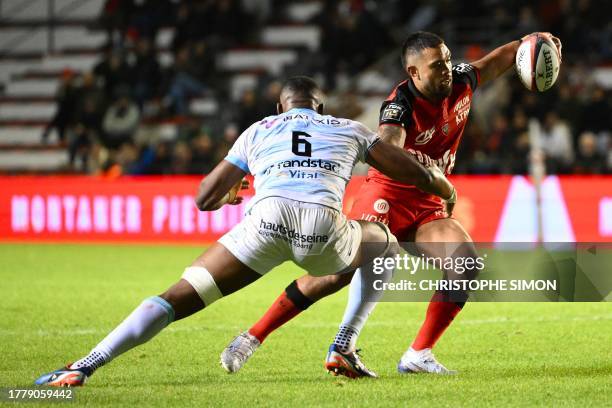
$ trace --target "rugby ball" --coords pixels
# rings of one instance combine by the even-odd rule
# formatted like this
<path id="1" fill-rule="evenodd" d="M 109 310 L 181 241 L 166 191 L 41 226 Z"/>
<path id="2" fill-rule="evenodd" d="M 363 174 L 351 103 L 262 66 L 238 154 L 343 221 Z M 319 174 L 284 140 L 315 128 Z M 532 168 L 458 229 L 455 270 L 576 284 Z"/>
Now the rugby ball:
<path id="1" fill-rule="evenodd" d="M 552 87 L 556 81 L 560 70 L 560 60 L 557 48 L 551 40 L 538 34 L 533 34 L 525 38 L 521 43 L 516 55 L 515 66 L 520 80 L 526 88 L 532 91 L 544 92 Z"/>

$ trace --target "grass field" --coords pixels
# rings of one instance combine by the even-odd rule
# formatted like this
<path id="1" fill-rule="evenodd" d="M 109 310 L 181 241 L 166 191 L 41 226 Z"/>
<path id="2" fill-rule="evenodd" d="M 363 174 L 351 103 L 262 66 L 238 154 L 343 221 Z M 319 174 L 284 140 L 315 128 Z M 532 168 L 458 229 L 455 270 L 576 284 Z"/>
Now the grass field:
<path id="1" fill-rule="evenodd" d="M 124 355 L 98 371 L 76 395 L 76 404 L 127 406 L 252 406 L 269 405 L 316 406 L 320 405 L 355 406 L 612 406 L 612 309 L 609 303 L 550 304 L 538 303 L 469 303 L 437 346 L 436 355 L 447 367 L 461 371 L 456 377 L 402 376 L 395 371 L 396 363 L 417 330 L 427 304 L 423 303 L 383 303 L 373 314 L 361 337 L 364 361 L 381 375 L 379 379 L 350 380 L 327 375 L 322 367 L 325 353 L 339 323 L 346 299 L 346 290 L 319 303 L 271 336 L 240 373 L 228 376 L 219 366 L 219 354 L 232 338 L 255 321 L 288 283 L 302 272 L 292 265 L 284 265 L 242 292 L 223 300 L 195 316 L 171 325 L 154 340 Z M 83 356 L 145 297 L 158 294 L 179 278 L 184 267 L 202 250 L 196 247 L 140 246 L 44 245 L 0 245 L 1 277 L 0 318 L 0 387 L 30 386 L 37 375 Z"/>

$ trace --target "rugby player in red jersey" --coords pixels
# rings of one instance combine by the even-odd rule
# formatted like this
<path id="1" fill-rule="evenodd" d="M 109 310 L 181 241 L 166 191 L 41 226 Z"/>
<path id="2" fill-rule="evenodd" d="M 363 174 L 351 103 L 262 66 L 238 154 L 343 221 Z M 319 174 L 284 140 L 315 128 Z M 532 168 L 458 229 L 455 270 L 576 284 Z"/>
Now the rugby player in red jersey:
<path id="1" fill-rule="evenodd" d="M 417 32 L 408 37 L 402 48 L 402 63 L 408 78 L 396 86 L 381 106 L 378 133 L 383 140 L 405 148 L 426 166 L 437 165 L 447 176 L 452 171 L 458 146 L 466 124 L 474 92 L 477 87 L 499 77 L 514 65 L 515 56 L 521 40 L 514 41 L 497 48 L 479 60 L 471 63 L 451 65 L 451 52 L 441 38 L 433 33 Z M 415 242 L 420 252 L 429 257 L 446 257 L 444 245 L 426 245 L 422 243 L 464 243 L 452 256 L 477 256 L 469 235 L 459 222 L 448 214 L 441 200 L 412 186 L 394 181 L 374 169 L 370 169 L 368 176 L 360 189 L 348 218 L 384 222 L 401 242 Z M 229 372 L 238 371 L 269 334 L 321 298 L 337 291 L 348 283 L 353 274 L 346 274 L 319 278 L 306 275 L 291 283 L 265 314 L 251 329 L 235 338 L 221 355 L 222 366 Z M 440 337 L 463 307 L 468 297 L 467 293 L 445 293 L 438 290 L 433 296 L 427 309 L 425 320 L 411 345 L 400 359 L 398 370 L 403 373 L 428 372 L 442 374 L 452 373 L 436 360 L 431 351 Z M 351 283 L 348 303 L 342 323 L 327 356 L 326 367 L 330 372 L 350 377 L 377 376 L 364 366 L 356 352 L 356 339 L 375 303 L 362 301 L 373 288 L 360 287 L 359 278 L 354 278 Z M 553 40 L 560 51 L 560 41 L 548 33 L 538 33 Z"/>

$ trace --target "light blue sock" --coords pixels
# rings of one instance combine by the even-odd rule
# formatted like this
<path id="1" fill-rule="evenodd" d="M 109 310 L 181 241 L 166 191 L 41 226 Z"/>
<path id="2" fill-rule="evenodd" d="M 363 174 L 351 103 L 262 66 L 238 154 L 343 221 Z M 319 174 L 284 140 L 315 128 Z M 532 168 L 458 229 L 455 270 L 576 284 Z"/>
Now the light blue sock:
<path id="1" fill-rule="evenodd" d="M 351 351 L 355 349 L 356 344 L 359 334 L 376 305 L 382 295 L 382 291 L 374 290 L 374 280 L 380 280 L 383 282 L 389 282 L 393 274 L 393 269 L 386 269 L 380 274 L 374 274 L 372 264 L 361 268 L 357 269 L 351 281 L 349 292 L 349 297 L 341 325 L 333 342 L 338 345 L 342 352 Z"/>
<path id="2" fill-rule="evenodd" d="M 78 368 L 87 367 L 94 370 L 110 361 L 121 354 L 149 340 L 157 334 L 164 328 L 174 320 L 174 311 L 171 305 L 162 298 L 155 296 L 145 300 L 122 322 L 95 347 L 91 351 L 89 355 L 72 364 L 70 368 Z"/>

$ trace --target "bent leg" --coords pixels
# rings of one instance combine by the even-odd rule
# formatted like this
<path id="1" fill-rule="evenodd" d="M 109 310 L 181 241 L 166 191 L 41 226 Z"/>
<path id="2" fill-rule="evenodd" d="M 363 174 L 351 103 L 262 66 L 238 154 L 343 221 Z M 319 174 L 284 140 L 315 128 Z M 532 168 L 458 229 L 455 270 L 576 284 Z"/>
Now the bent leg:
<path id="1" fill-rule="evenodd" d="M 440 257 L 453 256 L 474 257 L 478 256 L 471 242 L 472 241 L 469 235 L 463 228 L 459 222 L 453 219 L 439 219 L 423 225 L 416 232 L 416 242 L 427 257 Z M 450 325 L 456 316 L 462 309 L 468 297 L 468 293 L 460 292 L 448 293 L 436 290 L 428 306 L 425 320 L 411 346 L 413 350 L 418 351 L 433 348 L 444 332 Z M 449 243 L 460 243 L 457 247 Z M 473 278 L 474 274 L 469 274 L 467 278 Z"/>
<path id="2" fill-rule="evenodd" d="M 184 273 L 183 278 L 159 296 L 172 305 L 175 312 L 175 320 L 179 320 L 192 314 L 211 304 L 223 296 L 226 296 L 244 287 L 257 280 L 261 275 L 238 260 L 229 250 L 219 243 L 215 243 L 212 247 L 200 255 Z"/>
<path id="3" fill-rule="evenodd" d="M 186 269 L 182 279 L 171 287 L 161 295 L 149 298 L 144 301 L 121 323 L 91 351 L 89 355 L 74 363 L 70 368 L 87 368 L 90 376 L 94 370 L 127 351 L 151 339 L 174 320 L 178 320 L 199 311 L 224 295 L 228 295 L 253 282 L 261 276 L 243 264 L 224 247 L 217 242 L 207 251 L 200 256 Z"/>
<path id="4" fill-rule="evenodd" d="M 345 273 L 345 274 L 316 277 L 309 275 L 304 275 L 291 283 L 273 303 L 264 314 L 247 332 L 257 338 L 261 344 L 267 337 L 267 336 L 305 310 L 312 304 L 317 301 L 338 291 L 349 283 L 354 273 Z"/>
<path id="5" fill-rule="evenodd" d="M 388 282 L 392 277 L 394 268 L 383 268 L 382 273 L 374 273 L 373 264 L 374 259 L 380 257 L 392 257 L 399 253 L 399 246 L 397 241 L 384 224 L 359 221 L 362 229 L 362 243 L 352 266 L 360 266 L 355 273 L 350 285 L 348 301 L 343 318 L 334 342 L 342 352 L 354 351 L 359 334 L 383 293 L 379 290 L 375 290 L 374 281 Z"/>
<path id="6" fill-rule="evenodd" d="M 357 253 L 353 263 L 346 273 L 317 277 L 309 275 L 304 275 L 289 285 L 285 290 L 273 303 L 266 312 L 247 332 L 253 336 L 261 343 L 274 331 L 305 310 L 313 303 L 340 290 L 353 280 L 354 270 L 353 266 L 371 260 L 382 253 L 387 246 L 387 234 L 384 229 L 374 223 L 360 221 L 362 232 L 362 242 L 369 242 L 370 244 L 362 246 Z M 352 307 L 347 309 L 346 316 L 354 313 L 358 316 L 362 315 L 361 311 Z M 361 285 L 356 283 L 357 291 L 361 292 Z M 373 305 L 367 305 L 368 310 L 373 309 Z M 353 323 L 359 328 L 363 323 Z M 361 295 L 355 295 L 354 298 L 361 298 Z"/>

